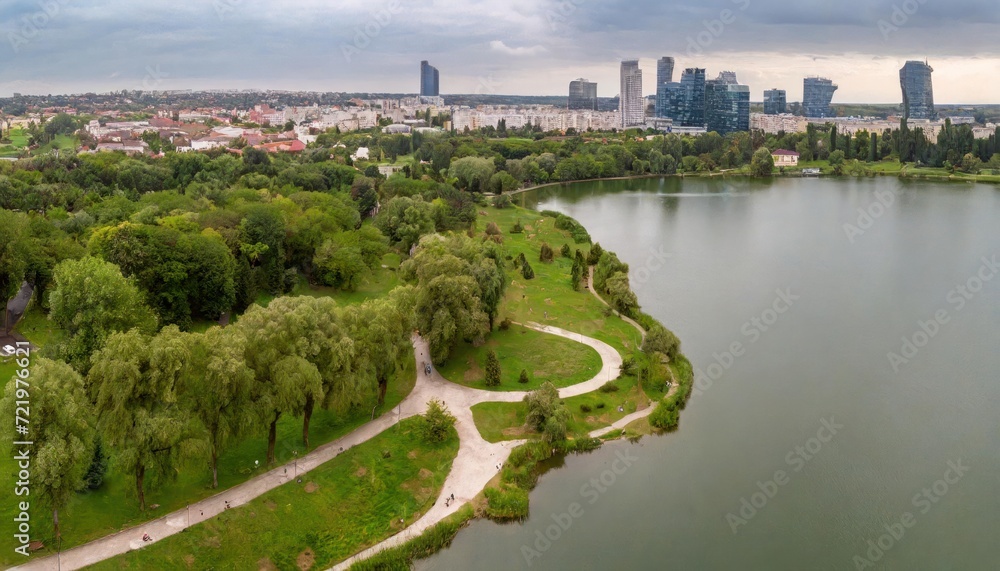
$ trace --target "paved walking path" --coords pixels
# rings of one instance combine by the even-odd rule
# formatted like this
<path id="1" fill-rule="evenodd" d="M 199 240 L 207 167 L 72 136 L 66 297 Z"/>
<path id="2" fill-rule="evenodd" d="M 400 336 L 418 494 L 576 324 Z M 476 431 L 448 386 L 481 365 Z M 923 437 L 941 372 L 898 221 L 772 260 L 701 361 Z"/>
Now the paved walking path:
<path id="1" fill-rule="evenodd" d="M 493 392 L 465 387 L 446 380 L 434 368 L 428 376 L 419 365 L 415 387 L 408 397 L 393 410 L 338 439 L 321 446 L 294 462 L 277 467 L 241 484 L 162 517 L 65 551 L 59 555 L 37 559 L 16 568 L 23 571 L 75 570 L 154 543 L 215 516 L 227 509 L 241 506 L 267 492 L 296 478 L 335 458 L 343 451 L 372 439 L 401 420 L 424 413 L 427 402 L 434 398 L 442 401 L 456 418 L 456 428 L 460 437 L 460 447 L 437 503 L 416 522 L 403 531 L 339 564 L 335 569 L 346 569 L 350 564 L 387 548 L 402 544 L 457 511 L 460 507 L 474 498 L 499 471 L 513 449 L 524 441 L 489 443 L 483 439 L 473 421 L 471 406 L 483 402 L 521 402 L 527 392 Z M 566 398 L 594 391 L 608 381 L 617 377 L 622 361 L 617 351 L 604 342 L 558 328 L 530 323 L 526 327 L 583 343 L 595 349 L 602 357 L 602 369 L 591 380 L 559 390 L 560 396 Z M 413 340 L 415 361 L 419 364 L 429 361 L 429 350 L 425 340 L 415 336 Z M 444 498 L 453 494 L 456 500 L 445 505 Z M 142 534 L 149 534 L 154 541 L 142 542 Z"/>

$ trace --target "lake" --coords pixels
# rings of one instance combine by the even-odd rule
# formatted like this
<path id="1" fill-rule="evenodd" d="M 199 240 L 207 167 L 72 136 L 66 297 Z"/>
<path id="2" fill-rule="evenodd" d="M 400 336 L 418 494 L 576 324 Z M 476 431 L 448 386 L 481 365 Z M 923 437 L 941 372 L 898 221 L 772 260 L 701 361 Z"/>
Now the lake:
<path id="1" fill-rule="evenodd" d="M 698 373 L 697 388 L 675 433 L 606 445 L 595 453 L 568 457 L 563 465 L 545 474 L 531 495 L 531 516 L 524 524 L 505 525 L 478 520 L 460 533 L 451 547 L 416 565 L 419 570 L 486 569 L 789 569 L 995 570 L 1000 562 L 1000 278 L 1000 189 L 984 185 L 905 182 L 894 179 L 779 179 L 772 181 L 667 178 L 596 182 L 546 188 L 519 195 L 517 201 L 532 208 L 556 210 L 577 218 L 601 244 L 631 265 L 632 284 L 644 309 L 677 333 Z"/>

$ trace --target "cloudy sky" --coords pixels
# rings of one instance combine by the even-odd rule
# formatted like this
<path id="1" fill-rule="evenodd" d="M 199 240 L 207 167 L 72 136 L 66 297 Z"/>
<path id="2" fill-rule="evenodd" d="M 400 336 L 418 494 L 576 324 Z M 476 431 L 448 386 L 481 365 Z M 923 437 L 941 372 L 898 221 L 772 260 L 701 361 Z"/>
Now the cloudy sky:
<path id="1" fill-rule="evenodd" d="M 934 68 L 936 100 L 940 103 L 1000 103 L 1000 11 L 993 0 L 297 0 L 1 0 L 0 7 L 1 52 L 0 61 L 0 96 L 21 93 L 69 93 L 131 89 L 243 88 L 348 91 L 416 92 L 420 59 L 428 59 L 440 69 L 443 93 L 565 94 L 569 80 L 582 76 L 598 82 L 600 96 L 614 96 L 618 90 L 618 62 L 624 58 L 641 58 L 646 92 L 654 91 L 656 57 L 670 55 L 677 59 L 677 68 L 706 67 L 711 77 L 724 69 L 736 71 L 741 82 L 751 85 L 753 100 L 761 100 L 764 88 L 787 88 L 789 100 L 801 100 L 803 76 L 818 75 L 832 78 L 840 87 L 834 102 L 899 102 L 898 69 L 906 59 L 928 59 Z"/>

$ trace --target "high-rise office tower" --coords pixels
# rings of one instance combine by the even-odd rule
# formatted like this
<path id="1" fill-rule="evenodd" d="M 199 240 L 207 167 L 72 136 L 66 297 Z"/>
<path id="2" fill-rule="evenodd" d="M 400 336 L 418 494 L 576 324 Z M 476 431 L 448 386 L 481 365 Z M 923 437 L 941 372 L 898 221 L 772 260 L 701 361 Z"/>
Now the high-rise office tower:
<path id="1" fill-rule="evenodd" d="M 811 77 L 804 80 L 803 110 L 806 117 L 821 118 L 828 117 L 832 117 L 834 114 L 830 105 L 834 94 L 838 87 L 830 80 L 825 78 Z"/>
<path id="2" fill-rule="evenodd" d="M 622 60 L 621 65 L 621 85 L 620 100 L 621 124 L 623 128 L 645 125 L 645 101 L 642 94 L 642 74 L 638 60 Z"/>
<path id="3" fill-rule="evenodd" d="M 421 82 L 420 95 L 424 97 L 437 97 L 440 95 L 439 82 L 439 73 L 438 69 L 432 66 L 426 60 L 421 62 Z"/>
<path id="4" fill-rule="evenodd" d="M 925 62 L 915 61 L 907 61 L 900 71 L 900 81 L 903 97 L 904 117 L 916 119 L 932 119 L 936 117 L 934 105 L 932 77 L 933 68 Z"/>
<path id="5" fill-rule="evenodd" d="M 597 89 L 597 84 L 582 78 L 571 82 L 569 88 L 569 98 L 568 109 L 573 110 L 598 110 Z"/>
<path id="6" fill-rule="evenodd" d="M 667 116 L 673 119 L 676 125 L 688 127 L 705 127 L 705 105 L 706 73 L 704 68 L 687 68 L 682 74 L 680 82 L 669 84 L 667 90 Z"/>
<path id="7" fill-rule="evenodd" d="M 749 131 L 750 125 L 750 86 L 739 85 L 734 72 L 723 72 L 717 79 L 705 81 L 705 118 L 708 131 L 714 131 L 722 135 L 740 131 Z"/>
<path id="8" fill-rule="evenodd" d="M 667 117 L 667 88 L 669 84 L 673 82 L 674 58 L 670 57 L 663 57 L 658 60 L 657 67 L 657 72 L 655 117 Z"/>
<path id="9" fill-rule="evenodd" d="M 764 90 L 764 113 L 770 115 L 785 114 L 787 109 L 787 98 L 785 90 L 776 89 Z"/>

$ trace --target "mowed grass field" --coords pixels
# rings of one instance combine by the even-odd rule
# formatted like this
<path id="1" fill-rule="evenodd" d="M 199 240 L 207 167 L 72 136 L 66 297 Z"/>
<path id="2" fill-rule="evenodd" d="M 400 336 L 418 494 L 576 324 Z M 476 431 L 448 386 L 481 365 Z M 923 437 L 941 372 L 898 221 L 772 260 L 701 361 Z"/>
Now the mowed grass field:
<path id="1" fill-rule="evenodd" d="M 484 346 L 474 347 L 467 343 L 460 344 L 453 352 L 445 366 L 439 368 L 439 372 L 450 381 L 470 387 L 489 390 L 512 391 L 532 390 L 549 381 L 556 387 L 564 387 L 587 381 L 594 377 L 601 369 L 601 359 L 597 351 L 590 347 L 565 338 L 536 331 L 520 325 L 512 325 L 507 331 L 494 331 Z M 496 351 L 501 367 L 501 383 L 499 387 L 486 387 L 485 382 L 486 356 L 489 350 Z M 525 384 L 519 382 L 520 372 L 527 371 L 529 382 Z"/>
<path id="2" fill-rule="evenodd" d="M 96 570 L 149 569 L 163 570 L 216 569 L 324 569 L 394 534 L 414 522 L 435 504 L 460 444 L 455 430 L 443 443 L 429 444 L 420 435 L 421 416 L 404 421 L 368 442 L 351 449 L 303 477 L 301 483 L 291 482 L 267 493 L 243 506 L 225 512 L 184 532 L 164 539 L 144 549 L 108 560 L 91 567 Z"/>

